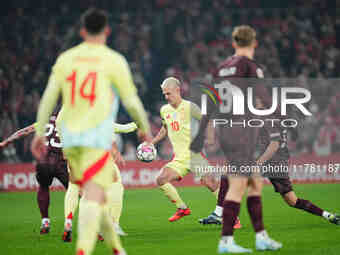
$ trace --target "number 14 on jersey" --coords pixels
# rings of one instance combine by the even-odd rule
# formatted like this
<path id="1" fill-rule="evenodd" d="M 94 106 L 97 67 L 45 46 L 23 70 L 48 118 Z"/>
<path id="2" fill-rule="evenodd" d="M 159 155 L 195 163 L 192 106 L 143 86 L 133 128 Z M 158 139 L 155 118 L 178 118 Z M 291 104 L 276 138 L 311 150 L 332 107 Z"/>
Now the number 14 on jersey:
<path id="1" fill-rule="evenodd" d="M 96 98 L 96 94 L 95 94 L 97 78 L 97 72 L 89 72 L 86 76 L 84 80 L 82 82 L 80 86 L 81 87 L 77 86 L 77 71 L 73 71 L 71 75 L 67 77 L 67 81 L 71 83 L 71 105 L 75 105 L 75 97 L 79 92 L 80 97 L 90 102 L 90 106 L 93 106 L 94 102 Z M 85 90 L 87 86 L 91 86 L 90 88 L 90 92 L 86 94 Z"/>

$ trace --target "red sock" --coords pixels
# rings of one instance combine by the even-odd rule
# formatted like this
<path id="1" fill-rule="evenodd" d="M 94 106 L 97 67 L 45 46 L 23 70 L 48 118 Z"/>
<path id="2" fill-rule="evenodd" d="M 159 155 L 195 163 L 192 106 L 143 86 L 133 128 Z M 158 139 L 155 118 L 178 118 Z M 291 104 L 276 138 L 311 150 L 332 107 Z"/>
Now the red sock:
<path id="1" fill-rule="evenodd" d="M 37 194 L 37 198 L 38 204 L 40 211 L 42 219 L 43 218 L 48 218 L 48 213 L 49 205 L 50 201 L 49 188 L 39 186 L 39 187 Z"/>
<path id="2" fill-rule="evenodd" d="M 240 210 L 240 203 L 233 201 L 229 200 L 225 200 L 223 204 L 224 209 L 223 210 L 223 219 L 222 236 L 232 236 L 233 234 L 233 227 L 236 220 L 239 214 Z"/>
<path id="3" fill-rule="evenodd" d="M 73 220 L 71 219 L 73 219 L 73 215 L 72 212 L 70 212 L 67 217 L 67 219 Z"/>
<path id="4" fill-rule="evenodd" d="M 223 207 L 224 200 L 227 192 L 229 188 L 229 185 L 228 178 L 224 176 L 222 176 L 220 180 L 220 188 L 218 196 L 217 205 L 221 207 Z"/>
<path id="5" fill-rule="evenodd" d="M 264 230 L 263 218 L 262 213 L 262 206 L 261 197 L 259 196 L 249 196 L 247 200 L 247 204 L 248 210 L 255 232 L 259 232 Z"/>
<path id="6" fill-rule="evenodd" d="M 315 215 L 322 216 L 323 212 L 324 211 L 320 208 L 316 206 L 312 203 L 310 201 L 298 198 L 296 202 L 295 207 L 296 208 L 303 210 Z"/>

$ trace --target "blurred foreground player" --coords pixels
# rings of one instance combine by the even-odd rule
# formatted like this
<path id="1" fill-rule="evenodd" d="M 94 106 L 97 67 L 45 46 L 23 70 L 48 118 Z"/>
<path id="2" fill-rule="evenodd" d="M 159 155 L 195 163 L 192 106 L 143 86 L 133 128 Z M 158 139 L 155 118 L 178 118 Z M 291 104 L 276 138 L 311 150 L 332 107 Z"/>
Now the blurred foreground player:
<path id="1" fill-rule="evenodd" d="M 111 151 L 111 155 L 109 159 L 113 163 L 109 162 L 114 170 L 113 175 L 113 181 L 108 190 L 107 191 L 107 196 L 109 200 L 110 215 L 112 219 L 113 225 L 118 235 L 124 236 L 127 235 L 122 229 L 119 224 L 123 206 L 123 199 L 124 187 L 122 183 L 120 172 L 117 164 L 124 165 L 125 161 L 121 155 L 115 142 L 114 141 Z M 64 232 L 62 238 L 64 242 L 71 242 L 72 238 L 72 221 L 76 211 L 78 205 L 80 190 L 79 186 L 71 182 L 70 183 L 65 195 L 64 208 L 65 221 L 64 226 Z M 126 124 L 120 124 L 114 123 L 114 136 L 118 133 L 127 133 L 135 131 L 137 129 L 137 125 L 134 122 Z M 102 239 L 101 237 L 98 238 Z"/>
<path id="2" fill-rule="evenodd" d="M 163 81 L 161 86 L 163 94 L 168 102 L 169 103 L 161 107 L 160 113 L 162 120 L 162 126 L 156 137 L 152 140 L 152 144 L 156 144 L 164 138 L 168 136 L 172 145 L 174 158 L 162 168 L 159 175 L 156 180 L 157 184 L 159 187 L 169 199 L 170 201 L 176 205 L 177 210 L 173 216 L 169 218 L 170 223 L 176 221 L 192 213 L 186 204 L 181 198 L 176 189 L 170 182 L 182 179 L 196 165 L 204 166 L 209 164 L 205 158 L 200 153 L 192 153 L 189 148 L 192 137 L 192 118 L 198 121 L 201 119 L 201 113 L 199 107 L 190 101 L 182 99 L 180 92 L 180 83 L 178 79 L 170 77 Z M 201 176 L 201 183 L 208 187 L 211 192 L 217 196 L 218 192 L 218 184 L 213 177 L 209 175 Z"/>
<path id="3" fill-rule="evenodd" d="M 151 138 L 149 134 L 150 129 L 145 110 L 139 98 L 127 63 L 124 57 L 106 46 L 107 37 L 110 33 L 107 14 L 103 10 L 89 9 L 82 17 L 82 25 L 80 33 L 83 38 L 84 42 L 66 51 L 59 56 L 54 66 L 40 104 L 38 112 L 38 122 L 36 134 L 32 142 L 31 149 L 34 156 L 39 160 L 46 152 L 43 130 L 46 123 L 58 98 L 62 93 L 63 103 L 63 111 L 58 128 L 63 144 L 63 152 L 67 159 L 70 166 L 70 177 L 77 185 L 81 186 L 84 198 L 80 207 L 78 221 L 78 237 L 76 248 L 76 255 L 91 255 L 97 239 L 97 233 L 101 228 L 106 242 L 111 249 L 113 254 L 126 254 L 117 235 L 112 227 L 112 220 L 110 215 L 106 191 L 112 183 L 113 170 L 108 162 L 113 141 L 113 122 L 118 109 L 118 96 L 142 131 L 141 135 L 150 142 Z"/>
<path id="4" fill-rule="evenodd" d="M 56 109 L 50 118 L 49 122 L 46 126 L 45 134 L 47 142 L 47 154 L 40 161 L 39 159 L 36 165 L 36 178 L 39 184 L 37 195 L 37 200 L 42 220 L 40 230 L 40 234 L 44 234 L 49 233 L 51 224 L 48 213 L 50 202 L 49 188 L 54 178 L 58 179 L 66 189 L 68 189 L 69 177 L 66 160 L 63 158 L 62 147 L 56 128 L 56 120 L 58 112 Z M 1 143 L 0 146 L 5 146 L 21 137 L 29 135 L 31 133 L 35 132 L 36 123 L 16 132 Z"/>
<path id="5" fill-rule="evenodd" d="M 252 87 L 256 96 L 258 96 L 265 102 L 270 101 L 270 96 L 264 85 L 259 83 L 257 78 L 263 78 L 263 73 L 257 64 L 253 59 L 257 44 L 256 37 L 256 32 L 250 26 L 239 26 L 234 28 L 232 35 L 232 44 L 236 52 L 220 65 L 215 76 L 215 82 L 224 86 L 221 90 L 226 91 L 221 95 L 223 100 L 218 107 L 210 103 L 210 109 L 202 119 L 199 133 L 191 145 L 191 149 L 195 152 L 201 151 L 203 146 L 205 130 L 210 119 L 217 115 L 219 119 L 229 119 L 230 123 L 236 123 L 230 126 L 216 126 L 218 132 L 219 132 L 220 146 L 231 166 L 236 169 L 236 176 L 228 176 L 229 184 L 229 188 L 224 200 L 223 207 L 223 221 L 222 236 L 218 246 L 218 253 L 247 253 L 253 251 L 242 247 L 235 243 L 233 235 L 233 227 L 240 211 L 240 203 L 245 192 L 248 188 L 247 208 L 255 231 L 256 247 L 257 250 L 279 250 L 283 245 L 271 239 L 264 228 L 262 213 L 262 206 L 261 197 L 263 182 L 263 178 L 243 170 L 242 169 L 256 168 L 257 164 L 254 157 L 257 142 L 258 128 L 248 127 L 244 127 L 241 123 L 246 123 L 254 117 L 243 102 L 243 106 L 245 110 L 244 115 L 233 114 L 233 110 L 239 110 L 232 107 L 233 103 L 228 101 L 230 93 L 234 96 L 235 91 L 242 91 L 243 95 L 247 95 L 247 88 Z M 225 103 L 231 106 L 230 111 L 222 112 L 217 108 L 225 106 Z M 269 149 L 260 158 L 266 158 L 271 152 L 273 144 L 270 144 Z M 218 101 L 222 101 L 220 97 Z"/>

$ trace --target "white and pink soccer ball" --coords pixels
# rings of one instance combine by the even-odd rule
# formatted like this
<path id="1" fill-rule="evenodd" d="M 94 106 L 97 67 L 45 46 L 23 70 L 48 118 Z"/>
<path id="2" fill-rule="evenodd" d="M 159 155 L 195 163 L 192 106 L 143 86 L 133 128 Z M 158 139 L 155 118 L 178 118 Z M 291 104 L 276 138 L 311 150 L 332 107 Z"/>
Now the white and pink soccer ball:
<path id="1" fill-rule="evenodd" d="M 156 160 L 157 155 L 157 151 L 155 147 L 151 144 L 141 143 L 137 148 L 136 155 L 138 160 L 139 160 L 143 162 L 152 162 L 155 158 Z"/>

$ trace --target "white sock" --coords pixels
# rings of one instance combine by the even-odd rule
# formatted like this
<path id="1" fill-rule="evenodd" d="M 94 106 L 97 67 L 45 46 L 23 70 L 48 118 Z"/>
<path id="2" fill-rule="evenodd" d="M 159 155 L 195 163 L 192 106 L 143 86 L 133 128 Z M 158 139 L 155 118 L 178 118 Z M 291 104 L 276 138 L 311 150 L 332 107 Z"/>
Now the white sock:
<path id="1" fill-rule="evenodd" d="M 65 219 L 65 227 L 69 225 L 71 228 L 72 226 L 72 219 Z"/>
<path id="2" fill-rule="evenodd" d="M 221 238 L 221 242 L 222 241 L 228 244 L 229 244 L 229 243 L 234 241 L 234 237 L 232 236 L 222 236 Z"/>
<path id="3" fill-rule="evenodd" d="M 223 211 L 223 207 L 219 206 L 216 206 L 215 211 L 214 212 L 217 216 L 222 217 Z"/>
<path id="4" fill-rule="evenodd" d="M 267 230 L 263 230 L 263 231 L 256 232 L 256 239 L 261 238 L 261 239 L 264 238 L 268 237 L 268 235 L 266 231 Z"/>
<path id="5" fill-rule="evenodd" d="M 48 218 L 43 218 L 42 221 L 42 223 L 46 223 L 46 222 L 50 223 L 50 219 Z"/>
<path id="6" fill-rule="evenodd" d="M 324 210 L 322 215 L 325 219 L 329 219 L 329 218 L 332 214 L 326 211 L 325 212 Z"/>

